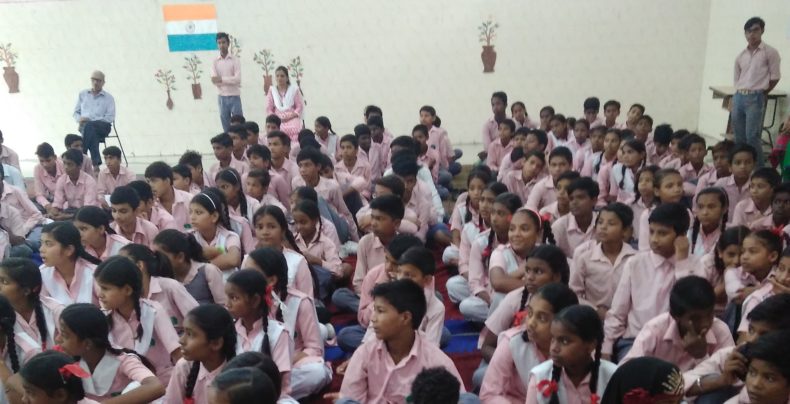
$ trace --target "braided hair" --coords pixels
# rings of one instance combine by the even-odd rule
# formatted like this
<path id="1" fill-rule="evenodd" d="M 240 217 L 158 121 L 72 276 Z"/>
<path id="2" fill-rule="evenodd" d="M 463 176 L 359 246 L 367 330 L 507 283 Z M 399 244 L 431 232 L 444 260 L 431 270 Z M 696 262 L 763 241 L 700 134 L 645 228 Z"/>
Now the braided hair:
<path id="1" fill-rule="evenodd" d="M 46 351 L 48 338 L 51 334 L 47 327 L 47 323 L 39 296 L 42 288 L 42 280 L 40 271 L 34 262 L 28 259 L 16 258 L 7 258 L 0 263 L 0 272 L 4 272 L 5 276 L 17 284 L 20 289 L 29 291 L 26 296 L 28 304 L 33 307 L 35 318 L 41 341 L 41 349 Z"/>
<path id="2" fill-rule="evenodd" d="M 101 263 L 99 259 L 86 252 L 81 242 L 81 237 L 79 231 L 71 221 L 60 221 L 47 224 L 42 227 L 42 234 L 49 234 L 57 243 L 61 244 L 64 248 L 69 246 L 74 247 L 74 253 L 73 262 L 81 258 L 93 264 L 97 265 Z"/>
<path id="3" fill-rule="evenodd" d="M 145 269 L 145 273 L 150 277 L 158 277 L 174 279 L 175 276 L 170 262 L 166 255 L 158 251 L 153 251 L 145 245 L 132 243 L 126 245 L 120 249 L 120 253 L 128 257 L 137 263 L 142 263 Z"/>
<path id="4" fill-rule="evenodd" d="M 77 210 L 74 216 L 74 221 L 82 222 L 96 228 L 101 226 L 104 228 L 104 232 L 110 234 L 117 234 L 110 225 L 112 218 L 104 209 L 96 206 L 83 206 Z"/>
<path id="5" fill-rule="evenodd" d="M 603 323 L 595 310 L 589 306 L 579 304 L 567 307 L 558 313 L 554 318 L 554 322 L 560 323 L 570 332 L 576 335 L 581 339 L 586 342 L 596 341 L 596 347 L 593 360 L 591 364 L 590 371 L 589 387 L 592 395 L 597 396 L 597 390 L 599 370 L 601 359 L 602 344 L 604 338 Z M 562 368 L 555 364 L 552 371 L 552 381 L 559 383 Z M 560 404 L 557 390 L 553 391 L 549 404 Z"/>
<path id="6" fill-rule="evenodd" d="M 223 345 L 220 353 L 225 361 L 228 361 L 235 357 L 236 352 L 237 336 L 233 320 L 229 313 L 223 306 L 215 304 L 205 304 L 196 307 L 187 314 L 187 318 L 191 325 L 204 333 L 206 338 L 207 342 L 222 339 Z M 185 389 L 185 401 L 193 398 L 194 390 L 200 368 L 201 360 L 195 360 L 192 364 L 188 374 Z"/>
<path id="7" fill-rule="evenodd" d="M 317 222 L 318 226 L 317 233 L 316 242 L 320 241 L 322 230 L 323 232 L 323 223 L 321 219 L 320 210 L 317 203 L 313 201 L 305 199 L 297 202 L 292 211 L 292 215 L 297 211 L 302 213 L 307 216 L 311 220 Z M 305 239 L 305 244 L 307 245 L 312 241 Z"/>
<path id="8" fill-rule="evenodd" d="M 598 177 L 597 176 L 600 170 L 600 167 L 605 158 L 605 152 L 606 152 L 605 148 L 598 154 L 599 158 L 594 167 L 593 171 L 594 177 Z M 622 141 L 623 137 L 621 131 L 617 129 L 609 129 L 605 132 L 604 139 L 605 143 L 605 137 L 611 134 L 615 135 L 617 137 L 617 141 L 618 145 Z M 611 164 L 617 164 L 617 156 L 616 154 Z"/>
<path id="9" fill-rule="evenodd" d="M 214 180 L 219 188 L 219 182 L 222 181 L 230 184 L 232 188 L 235 188 L 236 197 L 238 201 L 240 215 L 246 218 L 248 215 L 248 206 L 246 198 L 242 188 L 242 184 L 240 175 L 237 170 L 229 167 L 217 173 Z M 226 201 L 228 197 L 226 194 Z"/>
<path id="10" fill-rule="evenodd" d="M 510 192 L 506 192 L 497 196 L 494 202 L 494 205 L 502 205 L 512 216 L 519 209 L 522 207 L 522 201 L 520 197 Z M 489 233 L 487 246 L 485 248 L 482 253 L 485 268 L 488 268 L 494 244 L 496 233 L 492 226 Z M 499 240 L 500 242 L 504 243 L 508 240 Z"/>
<path id="11" fill-rule="evenodd" d="M 569 282 L 570 271 L 567 258 L 564 253 L 560 248 L 550 244 L 543 244 L 533 249 L 530 253 L 527 259 L 536 259 L 544 261 L 552 271 L 553 275 L 560 275 L 560 284 L 567 285 Z M 522 291 L 521 299 L 518 311 L 524 310 L 529 299 L 529 289 L 525 286 Z"/>
<path id="12" fill-rule="evenodd" d="M 244 269 L 235 272 L 228 278 L 226 282 L 233 285 L 250 298 L 257 296 L 260 298 L 259 313 L 262 323 L 263 338 L 260 351 L 265 354 L 271 356 L 272 354 L 269 338 L 267 333 L 268 327 L 268 323 L 269 309 L 267 301 L 267 288 L 267 282 L 265 277 L 262 272 L 254 269 Z"/>
<path id="13" fill-rule="evenodd" d="M 654 178 L 656 173 L 660 168 L 654 164 L 649 166 L 645 166 L 640 169 L 637 173 L 634 180 L 635 186 L 634 195 L 634 199 L 632 203 L 635 204 L 640 200 L 642 196 L 638 186 L 642 175 L 649 172 Z"/>
<path id="14" fill-rule="evenodd" d="M 545 244 L 556 245 L 556 241 L 552 230 L 550 221 L 538 215 L 538 213 L 531 209 L 522 209 L 531 219 L 536 227 L 542 234 L 541 243 Z"/>
<path id="15" fill-rule="evenodd" d="M 75 363 L 75 359 L 64 353 L 52 350 L 48 350 L 31 357 L 19 371 L 19 373 L 25 383 L 29 384 L 43 391 L 48 396 L 52 398 L 57 391 L 62 390 L 66 393 L 66 399 L 70 402 L 79 402 L 85 398 L 85 393 L 82 379 L 72 374 L 64 374 L 60 372 L 63 367 Z"/>
<path id="16" fill-rule="evenodd" d="M 484 186 L 486 186 L 490 183 L 492 179 L 492 175 L 490 169 L 486 166 L 481 166 L 474 169 L 469 175 L 467 179 L 467 189 L 471 188 L 471 184 L 472 180 L 477 179 L 483 182 Z M 472 213 L 470 208 L 471 203 L 471 199 L 467 192 L 467 196 L 465 206 L 465 210 L 464 223 L 470 222 L 472 218 Z M 482 218 L 479 218 L 478 226 L 482 226 Z"/>
<path id="17" fill-rule="evenodd" d="M 104 284 L 122 288 L 125 286 L 129 286 L 133 292 L 129 298 L 133 304 L 134 310 L 138 319 L 142 319 L 142 313 L 140 305 L 140 301 L 142 292 L 142 283 L 141 274 L 135 263 L 130 259 L 124 256 L 113 256 L 106 260 L 96 268 L 94 276 L 100 287 Z M 136 332 L 136 340 L 141 341 L 144 330 L 143 331 L 142 321 L 138 321 Z M 118 308 L 113 308 L 111 312 L 106 316 L 108 324 L 112 327 L 113 321 L 112 315 Z"/>
<path id="18" fill-rule="evenodd" d="M 183 233 L 174 229 L 166 229 L 157 234 L 154 239 L 154 243 L 158 250 L 164 251 L 170 254 L 176 255 L 180 253 L 184 255 L 185 259 L 189 264 L 193 261 L 203 263 L 207 262 L 203 254 L 203 248 L 191 233 Z"/>
<path id="19" fill-rule="evenodd" d="M 277 277 L 277 282 L 273 287 L 273 291 L 281 301 L 285 301 L 287 297 L 288 271 L 287 262 L 282 252 L 272 247 L 263 247 L 255 250 L 249 253 L 249 258 L 251 258 L 257 267 L 263 272 L 266 277 Z M 283 321 L 283 315 L 281 307 L 278 306 L 275 318 L 279 321 Z"/>
<path id="20" fill-rule="evenodd" d="M 633 150 L 642 155 L 642 159 L 637 167 L 640 167 L 644 165 L 646 158 L 646 151 L 644 143 L 635 139 L 627 141 L 622 147 L 624 148 L 627 147 Z M 624 188 L 626 173 L 629 168 L 625 164 L 621 163 L 622 172 L 621 173 L 621 179 L 618 185 L 619 189 L 623 190 Z M 636 182 L 634 186 L 636 189 Z"/>
<path id="21" fill-rule="evenodd" d="M 0 332 L 4 335 L 6 342 L 5 350 L 11 362 L 13 374 L 19 372 L 20 368 L 20 361 L 18 357 L 17 348 L 15 338 L 14 327 L 16 323 L 16 313 L 13 307 L 9 301 L 4 295 L 0 295 Z"/>
<path id="22" fill-rule="evenodd" d="M 700 200 L 703 195 L 717 195 L 723 212 L 721 223 L 719 227 L 720 229 L 724 230 L 728 221 L 728 213 L 729 201 L 727 193 L 721 187 L 709 187 L 700 191 L 696 198 L 696 203 L 699 204 Z M 692 253 L 695 249 L 701 228 L 701 223 L 697 215 L 695 215 L 692 226 L 691 247 Z"/>
<path id="23" fill-rule="evenodd" d="M 578 304 L 578 297 L 566 284 L 560 283 L 549 283 L 538 289 L 533 296 L 537 296 L 547 301 L 552 307 L 553 314 L 556 314 L 567 307 Z M 522 331 L 521 335 L 524 342 L 529 342 L 528 334 Z M 522 310 L 524 309 L 525 301 L 522 305 Z"/>
<path id="24" fill-rule="evenodd" d="M 218 213 L 219 218 L 217 226 L 221 226 L 228 230 L 232 229 L 230 221 L 228 208 L 225 196 L 220 190 L 214 187 L 204 188 L 202 192 L 197 194 L 191 199 L 190 204 L 197 204 L 207 211 L 209 214 Z"/>

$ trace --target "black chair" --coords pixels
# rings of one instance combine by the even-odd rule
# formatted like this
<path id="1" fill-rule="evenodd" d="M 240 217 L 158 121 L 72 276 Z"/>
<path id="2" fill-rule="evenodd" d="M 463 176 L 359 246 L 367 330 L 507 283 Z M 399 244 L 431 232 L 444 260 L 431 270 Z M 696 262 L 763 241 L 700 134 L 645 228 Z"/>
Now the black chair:
<path id="1" fill-rule="evenodd" d="M 113 138 L 117 139 L 118 146 L 121 150 L 123 159 L 126 167 L 128 167 L 128 161 L 126 156 L 125 151 L 118 133 L 117 131 L 115 121 L 112 124 L 112 132 L 98 143 L 103 143 L 106 148 L 107 144 L 106 141 L 108 138 Z"/>

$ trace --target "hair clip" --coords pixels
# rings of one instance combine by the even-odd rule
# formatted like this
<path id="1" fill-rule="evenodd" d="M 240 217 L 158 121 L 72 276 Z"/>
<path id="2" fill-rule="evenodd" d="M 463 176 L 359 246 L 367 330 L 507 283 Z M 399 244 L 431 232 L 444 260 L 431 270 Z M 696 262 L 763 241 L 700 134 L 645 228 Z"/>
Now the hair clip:
<path id="1" fill-rule="evenodd" d="M 553 380 L 542 380 L 537 384 L 537 389 L 541 392 L 544 397 L 549 397 L 558 391 L 558 383 Z"/>
<path id="2" fill-rule="evenodd" d="M 270 284 L 266 286 L 265 291 L 265 297 L 264 299 L 266 304 L 268 308 L 271 308 L 273 304 L 272 293 L 273 289 L 273 285 Z"/>

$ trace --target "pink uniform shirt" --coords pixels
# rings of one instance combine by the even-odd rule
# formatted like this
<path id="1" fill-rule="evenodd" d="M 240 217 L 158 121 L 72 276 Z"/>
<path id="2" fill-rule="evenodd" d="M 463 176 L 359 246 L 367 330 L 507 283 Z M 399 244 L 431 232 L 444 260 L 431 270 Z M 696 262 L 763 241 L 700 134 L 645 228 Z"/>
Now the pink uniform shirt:
<path id="1" fill-rule="evenodd" d="M 139 217 L 136 217 L 136 223 L 134 231 L 130 240 L 132 243 L 144 245 L 152 249 L 154 239 L 159 232 L 159 229 L 152 223 Z M 117 222 L 111 222 L 111 228 L 119 235 L 124 236 Z"/>
<path id="2" fill-rule="evenodd" d="M 385 269 L 384 263 L 372 268 L 365 277 L 361 287 L 359 307 L 357 319 L 360 325 L 367 328 L 370 322 L 371 314 L 373 310 L 373 298 L 370 293 L 375 286 L 381 283 L 387 282 L 391 280 Z"/>
<path id="3" fill-rule="evenodd" d="M 228 168 L 232 168 L 236 170 L 239 174 L 241 176 L 249 172 L 249 165 L 237 159 L 231 155 L 231 159 L 228 165 L 223 167 L 219 161 L 218 161 L 211 166 L 207 172 L 208 186 L 216 186 L 216 175 L 221 171 Z M 241 178 L 238 180 L 241 181 Z"/>
<path id="4" fill-rule="evenodd" d="M 5 145 L 0 145 L 0 163 L 10 165 L 17 168 L 21 170 L 19 160 L 18 154 L 13 150 Z"/>
<path id="5" fill-rule="evenodd" d="M 190 193 L 184 191 L 178 190 L 174 188 L 174 201 L 171 209 L 168 213 L 172 215 L 178 230 L 186 233 L 190 227 L 191 229 L 191 220 L 189 214 L 189 206 L 193 197 Z M 165 207 L 163 205 L 159 204 L 159 206 Z M 189 225 L 189 228 L 186 226 Z"/>
<path id="6" fill-rule="evenodd" d="M 553 178 L 550 174 L 536 183 L 529 195 L 525 206 L 533 210 L 537 210 L 556 201 L 556 191 Z"/>
<path id="7" fill-rule="evenodd" d="M 739 188 L 735 182 L 734 178 L 732 175 L 718 179 L 713 186 L 722 187 L 728 195 L 729 201 L 729 209 L 728 213 L 730 218 L 734 217 L 735 212 L 735 208 L 740 201 L 750 199 L 750 191 L 749 193 L 750 183 L 748 180 Z"/>
<path id="8" fill-rule="evenodd" d="M 737 90 L 766 90 L 769 86 L 769 82 L 775 80 L 779 80 L 781 76 L 780 67 L 781 59 L 777 50 L 763 42 L 760 42 L 756 49 L 752 51 L 747 47 L 736 57 L 734 69 L 734 85 Z"/>
<path id="9" fill-rule="evenodd" d="M 59 178 L 56 184 L 55 196 L 52 205 L 62 210 L 69 208 L 79 208 L 83 206 L 98 206 L 96 199 L 97 192 L 96 187 L 96 181 L 89 175 L 81 170 L 79 176 L 76 182 L 72 181 L 68 175 L 64 175 Z"/>
<path id="10" fill-rule="evenodd" d="M 588 242 L 577 248 L 574 254 L 569 286 L 581 299 L 589 303 L 594 307 L 610 307 L 625 264 L 637 253 L 629 244 L 623 243 L 622 247 L 613 264 L 605 255 L 600 242 Z"/>
<path id="11" fill-rule="evenodd" d="M 115 234 L 105 233 L 105 247 L 100 255 L 94 248 L 89 245 L 85 245 L 84 248 L 87 253 L 103 261 L 109 257 L 117 255 L 122 247 L 130 243 L 131 242 L 122 236 Z"/>
<path id="12" fill-rule="evenodd" d="M 522 171 L 513 171 L 504 177 L 502 183 L 507 186 L 509 192 L 516 194 L 522 199 L 522 203 L 526 203 L 537 183 L 546 178 L 539 176 L 537 176 L 527 181 L 524 180 Z"/>
<path id="13" fill-rule="evenodd" d="M 691 163 L 687 163 L 678 169 L 684 182 L 683 187 L 685 196 L 694 196 L 700 178 L 701 177 L 715 170 L 711 164 L 703 163 L 699 171 L 695 170 Z"/>
<path id="14" fill-rule="evenodd" d="M 587 241 L 592 239 L 595 233 L 594 229 L 597 215 L 594 213 L 591 221 L 586 230 L 582 230 L 578 225 L 576 219 L 572 214 L 568 214 L 561 217 L 554 221 L 551 227 L 556 241 L 556 246 L 562 250 L 568 258 L 573 258 L 574 252 L 578 246 Z"/>
<path id="15" fill-rule="evenodd" d="M 56 163 L 56 170 L 54 175 L 50 175 L 40 164 L 37 164 L 34 169 L 34 186 L 36 202 L 37 202 L 42 206 L 48 206 L 55 196 L 56 190 L 56 185 L 58 180 L 65 172 L 61 161 L 57 158 Z"/>
<path id="16" fill-rule="evenodd" d="M 487 151 L 488 152 L 486 165 L 493 171 L 498 171 L 500 166 L 505 158 L 509 158 L 511 153 L 513 149 L 513 143 L 509 142 L 506 146 L 502 144 L 502 140 L 498 138 L 489 145 Z"/>
<path id="17" fill-rule="evenodd" d="M 36 207 L 29 198 L 26 192 L 21 189 L 3 181 L 3 187 L 2 197 L 0 197 L 0 203 L 9 205 L 15 208 L 22 216 L 22 233 L 16 235 L 21 236 L 25 236 L 36 226 L 43 224 L 44 218 L 40 211 Z"/>
<path id="18" fill-rule="evenodd" d="M 321 259 L 321 266 L 338 276 L 342 276 L 341 267 L 342 263 L 339 256 L 334 242 L 321 234 L 316 226 L 316 231 L 312 239 L 308 242 L 305 241 L 301 234 L 297 233 L 295 237 L 296 242 L 299 249 L 302 253 L 311 254 Z"/>
<path id="19" fill-rule="evenodd" d="M 485 121 L 482 128 L 482 136 L 481 136 L 484 148 L 484 150 L 488 150 L 489 145 L 493 142 L 497 140 L 499 136 L 499 126 L 497 122 L 493 116 Z"/>
<path id="20" fill-rule="evenodd" d="M 530 369 L 549 359 L 539 352 L 533 342 L 513 341 L 513 339 L 521 339 L 524 332 L 522 327 L 514 327 L 500 334 L 495 352 L 485 373 L 480 392 L 480 400 L 486 403 L 499 404 L 524 403 L 527 395 L 527 386 L 529 379 L 529 371 Z M 514 352 L 514 347 L 520 350 Z"/>
<path id="21" fill-rule="evenodd" d="M 219 96 L 240 96 L 241 75 L 239 58 L 229 52 L 225 57 L 218 56 L 213 60 L 211 70 L 211 76 L 221 78 L 221 82 L 216 84 Z"/>
<path id="22" fill-rule="evenodd" d="M 192 367 L 193 362 L 181 358 L 176 364 L 173 369 L 172 375 L 167 386 L 165 395 L 161 402 L 165 404 L 183 404 L 186 393 L 186 387 L 188 376 Z M 194 400 L 194 404 L 208 404 L 208 394 L 207 389 L 214 379 L 222 370 L 225 364 L 225 362 L 212 371 L 208 371 L 201 362 L 196 381 L 194 387 L 192 397 Z"/>
<path id="23" fill-rule="evenodd" d="M 136 179 L 136 175 L 126 167 L 121 166 L 117 176 L 113 176 L 110 172 L 109 168 L 105 167 L 101 169 L 96 179 L 97 183 L 98 198 L 101 200 L 105 199 L 105 195 L 111 195 L 114 189 L 119 186 L 127 185 Z"/>
<path id="24" fill-rule="evenodd" d="M 773 227 L 772 208 L 770 204 L 765 211 L 760 211 L 751 197 L 739 201 L 735 207 L 733 216 L 730 217 L 730 225 L 733 226 L 743 225 L 747 227 L 752 231 L 769 228 Z"/>
<path id="25" fill-rule="evenodd" d="M 386 248 L 375 234 L 369 233 L 361 238 L 358 245 L 357 260 L 352 283 L 355 291 L 359 294 L 361 290 L 361 286 L 364 279 L 369 270 L 378 265 L 384 264 L 385 260 Z"/>
<path id="26" fill-rule="evenodd" d="M 105 354 L 96 366 L 91 375 L 91 377 L 82 381 L 84 390 L 87 398 L 99 401 L 104 401 L 121 394 L 128 385 L 133 382 L 141 383 L 146 379 L 156 377 L 142 362 L 138 356 L 133 354 L 127 354 L 115 355 L 109 352 L 105 352 Z M 86 372 L 91 373 L 90 367 L 84 360 L 80 360 L 79 364 Z"/>
<path id="27" fill-rule="evenodd" d="M 64 278 L 56 268 L 43 265 L 40 268 L 42 279 L 42 285 L 40 296 L 51 297 L 59 303 L 65 305 L 69 305 L 75 303 L 87 303 L 98 304 L 98 299 L 95 292 L 93 278 L 95 267 L 97 266 L 79 257 L 75 263 L 74 274 L 70 284 L 66 284 Z"/>
<path id="28" fill-rule="evenodd" d="M 185 317 L 189 311 L 198 306 L 198 302 L 194 298 L 179 281 L 169 278 L 152 276 L 150 279 L 147 298 L 160 304 L 170 319 L 177 331 L 180 331 Z"/>

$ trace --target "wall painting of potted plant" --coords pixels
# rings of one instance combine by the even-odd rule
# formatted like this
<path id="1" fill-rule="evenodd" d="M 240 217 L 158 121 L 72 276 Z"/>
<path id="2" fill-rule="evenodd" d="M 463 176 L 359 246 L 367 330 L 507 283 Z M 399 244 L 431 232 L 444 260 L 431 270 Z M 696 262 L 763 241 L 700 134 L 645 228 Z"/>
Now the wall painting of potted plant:
<path id="1" fill-rule="evenodd" d="M 2 61 L 6 64 L 3 67 L 4 72 L 3 76 L 9 89 L 9 93 L 19 93 L 19 77 L 15 69 L 16 60 L 18 56 L 17 53 L 12 50 L 12 43 L 4 44 L 0 44 L 0 61 Z"/>
<path id="2" fill-rule="evenodd" d="M 478 27 L 479 31 L 479 42 L 483 44 L 482 49 L 481 57 L 484 67 L 483 73 L 493 73 L 497 55 L 491 42 L 496 38 L 496 31 L 499 27 L 498 23 L 494 22 L 493 18 L 490 17 Z"/>
<path id="3" fill-rule="evenodd" d="M 263 49 L 254 55 L 253 58 L 256 63 L 260 65 L 264 72 L 263 76 L 264 82 L 264 93 L 268 94 L 269 89 L 272 84 L 272 76 L 271 74 L 274 70 L 275 66 L 275 62 L 273 58 L 273 52 L 269 49 Z"/>
<path id="4" fill-rule="evenodd" d="M 302 91 L 301 80 L 303 77 L 303 67 L 300 56 L 295 57 L 297 58 L 292 59 L 288 67 L 291 78 L 295 80 L 299 89 L 303 99 L 304 99 L 304 92 Z M 305 100 L 305 105 L 307 104 Z"/>
<path id="5" fill-rule="evenodd" d="M 190 73 L 187 79 L 192 81 L 192 91 L 193 99 L 197 100 L 202 98 L 202 88 L 200 83 L 200 79 L 203 72 L 201 68 L 200 69 L 201 61 L 195 53 L 189 57 L 185 57 L 185 62 L 186 64 L 182 67 Z"/>
<path id="6" fill-rule="evenodd" d="M 176 89 L 174 85 L 175 81 L 175 77 L 171 70 L 164 71 L 160 69 L 155 73 L 155 78 L 159 83 L 164 85 L 166 90 L 167 96 L 167 100 L 166 105 L 169 110 L 172 110 L 174 105 L 173 101 L 171 97 L 171 91 L 175 91 Z"/>
<path id="7" fill-rule="evenodd" d="M 239 39 L 232 35 L 229 35 L 229 53 L 233 55 L 237 58 L 241 56 L 241 48 L 238 40 Z"/>

